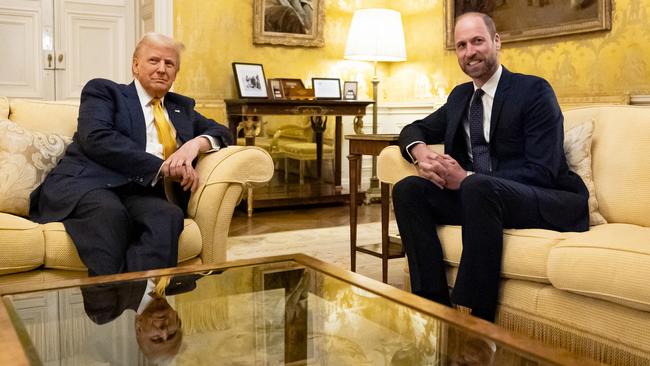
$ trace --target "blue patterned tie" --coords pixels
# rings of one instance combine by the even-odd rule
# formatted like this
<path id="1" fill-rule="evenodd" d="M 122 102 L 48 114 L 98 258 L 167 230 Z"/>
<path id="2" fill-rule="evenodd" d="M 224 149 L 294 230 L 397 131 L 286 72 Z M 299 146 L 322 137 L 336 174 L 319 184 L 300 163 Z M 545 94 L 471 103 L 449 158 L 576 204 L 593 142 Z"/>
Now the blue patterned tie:
<path id="1" fill-rule="evenodd" d="M 483 129 L 483 106 L 481 97 L 485 92 L 481 89 L 477 89 L 474 94 L 470 107 L 469 116 L 469 124 L 470 136 L 473 159 L 473 168 L 476 173 L 485 173 L 490 172 L 490 168 L 491 164 L 490 159 L 490 153 L 488 144 L 485 139 Z"/>

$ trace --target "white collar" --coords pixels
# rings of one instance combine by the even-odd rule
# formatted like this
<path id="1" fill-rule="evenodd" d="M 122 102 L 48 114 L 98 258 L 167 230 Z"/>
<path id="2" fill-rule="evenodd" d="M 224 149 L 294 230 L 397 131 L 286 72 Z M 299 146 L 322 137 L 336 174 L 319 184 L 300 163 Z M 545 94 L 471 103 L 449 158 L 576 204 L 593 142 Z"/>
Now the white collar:
<path id="1" fill-rule="evenodd" d="M 148 107 L 150 103 L 153 98 L 154 97 L 150 96 L 141 84 L 138 79 L 134 79 L 134 82 L 139 100 L 140 104 L 142 108 Z M 164 105 L 164 95 L 161 99 L 161 104 Z"/>
<path id="2" fill-rule="evenodd" d="M 495 72 L 491 77 L 481 88 L 484 92 L 484 93 L 488 95 L 492 98 L 494 98 L 503 69 L 502 65 L 500 65 Z M 474 82 L 474 90 L 478 89 L 477 85 Z"/>

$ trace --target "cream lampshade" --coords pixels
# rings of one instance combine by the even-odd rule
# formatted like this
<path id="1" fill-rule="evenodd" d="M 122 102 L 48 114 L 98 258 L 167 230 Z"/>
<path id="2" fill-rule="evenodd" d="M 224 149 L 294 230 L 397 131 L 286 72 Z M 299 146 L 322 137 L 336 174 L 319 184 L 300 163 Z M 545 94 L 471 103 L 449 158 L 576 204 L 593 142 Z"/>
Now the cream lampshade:
<path id="1" fill-rule="evenodd" d="M 377 62 L 394 62 L 406 60 L 406 54 L 401 14 L 397 11 L 389 9 L 371 8 L 355 10 L 349 31 L 345 51 L 344 58 L 349 60 L 370 61 L 374 62 L 373 89 L 373 110 L 372 133 L 377 134 L 378 127 L 377 118 L 378 91 Z M 379 184 L 376 174 L 376 157 L 372 158 L 372 174 L 369 191 L 365 193 L 368 201 L 373 198 L 379 197 Z"/>

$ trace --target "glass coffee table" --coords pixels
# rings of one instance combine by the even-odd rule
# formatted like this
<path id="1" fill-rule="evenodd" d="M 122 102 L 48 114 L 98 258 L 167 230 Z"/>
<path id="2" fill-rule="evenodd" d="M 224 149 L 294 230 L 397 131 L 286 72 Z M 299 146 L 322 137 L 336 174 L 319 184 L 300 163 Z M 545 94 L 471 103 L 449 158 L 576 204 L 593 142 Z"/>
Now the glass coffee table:
<path id="1" fill-rule="evenodd" d="M 45 288 L 28 288 L 2 295 L 3 304 L 0 308 L 0 344 L 3 349 L 0 364 L 88 365 L 147 365 L 172 361 L 176 365 L 502 365 L 594 365 L 598 364 L 526 338 L 520 337 L 494 325 L 308 256 L 298 254 L 229 262 L 219 265 L 200 266 L 64 281 Z M 165 289 L 164 294 L 157 294 L 156 287 Z"/>

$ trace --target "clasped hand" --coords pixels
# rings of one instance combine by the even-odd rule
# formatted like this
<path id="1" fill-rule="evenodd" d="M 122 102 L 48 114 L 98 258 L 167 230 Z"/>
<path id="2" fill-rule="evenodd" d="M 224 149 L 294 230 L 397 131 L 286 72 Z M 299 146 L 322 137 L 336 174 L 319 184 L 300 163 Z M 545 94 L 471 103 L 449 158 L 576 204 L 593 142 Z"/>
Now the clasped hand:
<path id="1" fill-rule="evenodd" d="M 453 190 L 459 189 L 460 185 L 467 175 L 467 173 L 458 163 L 454 158 L 447 154 L 441 155 L 431 150 L 424 144 L 417 144 L 410 152 L 418 162 L 416 166 L 420 176 L 429 180 L 441 189 L 447 188 Z"/>
<path id="2" fill-rule="evenodd" d="M 194 140 L 190 140 L 184 144 L 175 152 L 164 161 L 161 169 L 162 175 L 166 178 L 180 183 L 184 191 L 190 189 L 192 193 L 198 188 L 199 180 L 198 174 L 192 165 L 192 163 L 199 153 L 200 149 L 200 145 L 198 141 Z"/>

